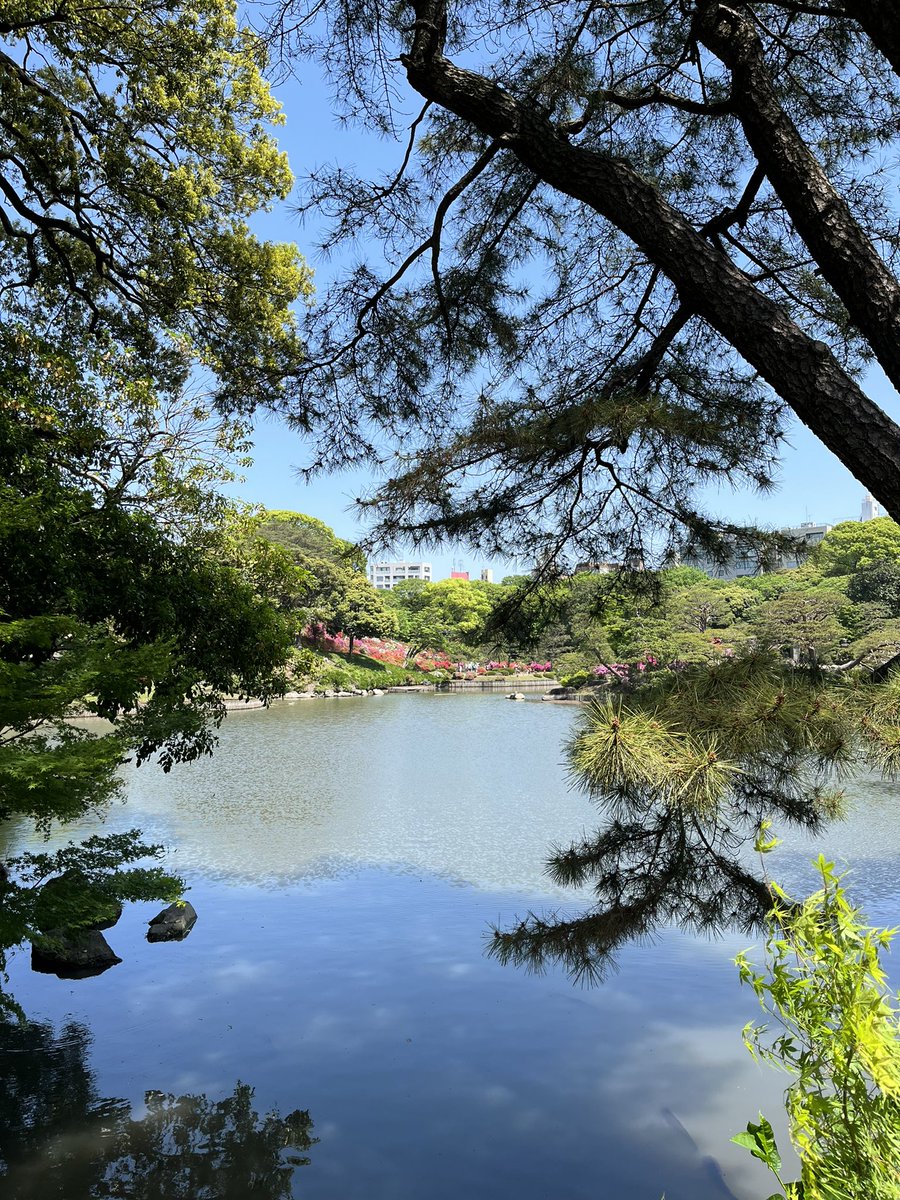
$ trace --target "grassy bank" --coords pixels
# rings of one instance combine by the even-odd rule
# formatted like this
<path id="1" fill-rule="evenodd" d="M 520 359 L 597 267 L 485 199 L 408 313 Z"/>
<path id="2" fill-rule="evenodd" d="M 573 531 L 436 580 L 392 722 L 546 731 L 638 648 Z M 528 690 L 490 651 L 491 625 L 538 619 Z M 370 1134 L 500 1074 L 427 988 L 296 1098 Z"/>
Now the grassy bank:
<path id="1" fill-rule="evenodd" d="M 439 672 L 425 672 L 414 666 L 407 668 L 383 662 L 363 654 L 348 654 L 333 650 L 325 654 L 315 652 L 311 681 L 317 691 L 383 688 L 398 686 L 429 684 L 436 682 L 436 675 L 444 676 Z"/>

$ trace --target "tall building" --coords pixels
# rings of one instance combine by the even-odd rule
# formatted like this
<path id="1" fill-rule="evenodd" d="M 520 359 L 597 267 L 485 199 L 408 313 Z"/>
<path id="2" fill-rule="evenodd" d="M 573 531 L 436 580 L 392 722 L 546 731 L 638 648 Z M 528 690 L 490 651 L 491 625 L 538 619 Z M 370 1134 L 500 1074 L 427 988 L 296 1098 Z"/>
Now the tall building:
<path id="1" fill-rule="evenodd" d="M 493 570 L 489 568 L 483 568 L 480 573 L 480 578 L 482 582 L 494 583 L 493 574 Z"/>
<path id="2" fill-rule="evenodd" d="M 461 570 L 452 570 L 449 578 L 458 580 L 469 581 L 469 572 Z"/>
<path id="3" fill-rule="evenodd" d="M 367 575 L 371 584 L 378 590 L 392 590 L 397 583 L 410 579 L 415 579 L 430 583 L 432 579 L 432 567 L 430 563 L 420 562 L 377 562 L 368 564 Z"/>
<path id="4" fill-rule="evenodd" d="M 610 574 L 622 569 L 623 564 L 604 561 L 582 561 L 576 563 L 573 570 L 573 574 L 587 573 L 598 574 Z"/>
<path id="5" fill-rule="evenodd" d="M 859 520 L 866 521 L 874 519 L 882 515 L 879 503 L 874 498 L 868 491 L 866 493 L 862 502 L 861 514 Z"/>

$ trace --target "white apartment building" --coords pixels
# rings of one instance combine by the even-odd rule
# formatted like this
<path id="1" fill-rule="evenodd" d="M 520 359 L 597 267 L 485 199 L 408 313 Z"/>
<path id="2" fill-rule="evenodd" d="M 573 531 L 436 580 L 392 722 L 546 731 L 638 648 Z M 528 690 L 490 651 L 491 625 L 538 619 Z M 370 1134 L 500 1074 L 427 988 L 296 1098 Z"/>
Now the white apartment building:
<path id="1" fill-rule="evenodd" d="M 684 556 L 685 565 L 696 566 L 705 571 L 711 577 L 728 581 L 742 576 L 760 574 L 762 569 L 758 561 L 749 554 L 736 552 L 723 563 L 718 563 L 704 556 Z M 804 561 L 809 551 L 820 542 L 833 527 L 833 524 L 809 522 L 804 522 L 797 526 L 780 529 L 781 533 L 803 543 L 803 549 L 794 554 L 783 554 L 776 564 L 772 565 L 769 569 L 781 569 L 799 567 Z"/>
<path id="2" fill-rule="evenodd" d="M 371 584 L 378 590 L 391 590 L 397 583 L 409 579 L 416 579 L 428 583 L 432 582 L 432 567 L 430 563 L 422 562 L 378 562 L 367 564 L 367 575 Z"/>
<path id="3" fill-rule="evenodd" d="M 862 522 L 878 518 L 883 515 L 878 501 L 874 499 L 870 492 L 866 492 L 862 503 L 861 514 L 859 520 Z"/>
<path id="4" fill-rule="evenodd" d="M 782 568 L 791 568 L 799 566 L 804 562 L 808 551 L 821 542 L 827 533 L 833 528 L 833 524 L 808 522 L 803 522 L 798 526 L 787 528 L 780 531 L 804 543 L 805 550 L 797 555 L 787 555 L 783 556 L 780 564 Z"/>

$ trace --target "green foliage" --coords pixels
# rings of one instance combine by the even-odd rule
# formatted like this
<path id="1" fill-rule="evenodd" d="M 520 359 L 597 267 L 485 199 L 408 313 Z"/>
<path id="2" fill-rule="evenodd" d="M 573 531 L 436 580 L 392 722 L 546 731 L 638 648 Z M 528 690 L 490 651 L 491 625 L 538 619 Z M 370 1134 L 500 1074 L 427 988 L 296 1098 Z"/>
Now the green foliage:
<path id="1" fill-rule="evenodd" d="M 260 553 L 246 534 L 247 519 L 210 490 L 228 474 L 227 455 L 236 448 L 237 429 L 208 420 L 207 410 L 171 396 L 158 400 L 148 380 L 129 379 L 127 364 L 82 380 L 77 362 L 18 329 L 0 336 L 0 467 L 0 555 L 5 567 L 0 583 L 0 816 L 26 818 L 42 832 L 102 810 L 122 789 L 120 766 L 130 756 L 140 763 L 154 757 L 164 770 L 212 751 L 227 694 L 270 698 L 283 692 L 295 627 L 270 602 L 295 569 L 283 555 Z M 111 897 L 169 899 L 180 883 L 156 868 L 122 869 L 122 864 L 161 853 L 134 838 L 126 844 L 111 839 L 107 858 L 88 845 L 72 848 L 73 860 L 56 868 L 72 882 L 69 917 L 79 926 L 104 919 Z M 0 953 L 26 939 L 34 940 L 47 919 L 34 916 L 44 890 L 59 880 L 15 859 L 5 884 Z M 79 714 L 102 717 L 110 724 L 71 722 Z"/>
<path id="2" fill-rule="evenodd" d="M 368 636 L 383 638 L 393 636 L 397 630 L 396 620 L 382 593 L 373 588 L 362 572 L 364 558 L 358 548 L 334 535 L 333 531 L 321 521 L 298 513 L 278 511 L 262 514 L 254 532 L 260 544 L 277 548 L 294 566 L 295 574 L 277 600 L 282 611 L 295 613 L 300 629 L 309 626 L 333 634 L 344 633 L 350 640 L 350 652 L 356 638 Z"/>
<path id="3" fill-rule="evenodd" d="M 756 647 L 772 647 L 790 661 L 840 666 L 841 670 L 862 664 L 871 671 L 892 657 L 895 640 L 890 607 L 873 599 L 854 600 L 849 594 L 856 577 L 864 581 L 852 595 L 876 596 L 878 575 L 867 588 L 864 576 L 822 576 L 817 567 L 808 566 L 729 581 L 711 579 L 694 568 L 679 568 L 627 577 L 582 573 L 547 584 L 528 579 L 514 589 L 501 588 L 487 623 L 490 631 L 506 630 L 506 636 L 554 663 L 557 675 L 588 672 L 594 666 L 651 659 L 673 667 L 717 662 Z M 427 599 L 427 590 L 408 600 L 421 613 Z M 432 631 L 438 645 L 441 630 Z"/>
<path id="4" fill-rule="evenodd" d="M 900 564 L 900 526 L 887 516 L 863 522 L 843 522 L 828 532 L 817 548 L 814 556 L 815 564 L 824 576 L 850 575 L 862 569 L 870 568 L 879 563 Z"/>
<path id="5" fill-rule="evenodd" d="M 749 1150 L 752 1156 L 763 1162 L 778 1179 L 779 1184 L 784 1187 L 780 1175 L 782 1164 L 770 1122 L 760 1113 L 758 1123 L 748 1122 L 746 1132 L 734 1136 L 731 1141 Z"/>
<path id="6" fill-rule="evenodd" d="M 339 585 L 332 594 L 332 608 L 327 624 L 330 633 L 343 633 L 349 640 L 349 652 L 352 657 L 354 640 L 359 637 L 389 638 L 397 633 L 397 627 L 394 615 L 385 605 L 381 595 L 368 581 L 363 574 L 347 572 L 341 580 Z"/>
<path id="7" fill-rule="evenodd" d="M 755 629 L 759 644 L 793 652 L 814 664 L 821 655 L 829 656 L 847 635 L 847 628 L 839 621 L 839 616 L 846 607 L 846 602 L 840 594 L 820 588 L 806 592 L 788 593 L 760 605 L 756 614 Z"/>
<path id="8" fill-rule="evenodd" d="M 791 1137 L 801 1162 L 801 1181 L 785 1184 L 780 1177 L 781 1165 L 770 1124 L 763 1118 L 734 1139 L 770 1167 L 788 1200 L 896 1200 L 900 1195 L 900 1008 L 888 990 L 879 954 L 888 949 L 896 931 L 867 928 L 861 914 L 852 907 L 833 865 L 820 856 L 817 862 L 823 888 L 802 903 L 796 903 L 774 884 L 775 906 L 769 918 L 764 970 L 755 970 L 745 953 L 737 958 L 742 981 L 753 988 L 768 1019 L 776 1024 L 750 1025 L 744 1030 L 744 1041 L 753 1056 L 789 1072 L 793 1077 L 786 1094 Z"/>
<path id="9" fill-rule="evenodd" d="M 488 623 L 495 606 L 505 590 L 501 586 L 457 579 L 449 579 L 438 582 L 406 581 L 384 595 L 386 603 L 398 614 L 398 636 L 410 645 L 408 661 L 412 661 L 416 654 L 425 648 L 452 653 L 467 653 L 482 645 L 488 635 Z"/>
<path id="10" fill-rule="evenodd" d="M 223 410 L 250 409 L 257 403 L 276 404 L 303 357 L 291 305 L 310 291 L 309 275 L 294 246 L 260 242 L 248 228 L 252 215 L 286 196 L 293 182 L 289 167 L 271 131 L 281 114 L 261 74 L 267 57 L 261 40 L 239 25 L 230 0 L 199 0 L 188 12 L 163 1 L 98 9 L 78 4 L 59 9 L 49 21 L 41 4 L 26 0 L 4 21 L 0 37 L 7 66 L 0 78 L 0 103 L 6 124 L 0 171 L 6 214 L 1 223 L 3 316 L 34 330 L 47 328 L 45 314 L 54 313 L 48 336 L 60 347 L 90 359 L 94 348 L 133 355 L 156 382 L 186 378 L 192 360 L 201 363 L 214 381 L 216 401 Z"/>
<path id="11" fill-rule="evenodd" d="M 327 688 L 335 690 L 344 690 L 355 687 L 363 690 L 403 686 L 411 683 L 420 684 L 429 684 L 436 681 L 436 672 L 422 672 L 414 667 L 402 667 L 357 654 L 350 656 L 332 652 L 325 660 L 319 660 L 320 665 L 317 674 L 316 690 L 321 692 Z"/>
<path id="12" fill-rule="evenodd" d="M 335 690 L 341 691 L 350 690 L 356 686 L 355 679 L 349 671 L 339 668 L 325 668 L 319 676 L 316 691 Z"/>
<path id="13" fill-rule="evenodd" d="M 570 673 L 559 673 L 559 681 L 562 686 L 573 688 L 580 688 L 584 687 L 590 682 L 592 677 L 588 671 L 577 671 Z"/>
<path id="14" fill-rule="evenodd" d="M 325 523 L 316 518 L 300 513 L 282 510 L 266 510 L 262 517 L 258 529 L 260 538 L 287 548 L 295 559 L 323 560 L 361 572 L 365 567 L 365 558 L 360 549 L 344 539 L 339 538 Z"/>
<path id="15" fill-rule="evenodd" d="M 709 629 L 723 629 L 730 626 L 752 606 L 753 596 L 743 589 L 717 580 L 706 580 L 681 588 L 673 589 L 668 607 L 674 622 L 684 629 L 704 633 Z"/>
<path id="16" fill-rule="evenodd" d="M 7 866 L 16 884 L 8 882 L 3 905 L 1 946 L 14 944 L 25 936 L 33 942 L 50 931 L 75 931 L 106 922 L 122 902 L 152 899 L 174 901 L 184 888 L 183 881 L 157 867 L 134 866 L 142 860 L 161 857 L 164 847 L 143 843 L 139 829 L 120 834 L 95 835 L 78 844 L 71 843 L 52 853 L 26 853 L 7 860 Z"/>
<path id="17" fill-rule="evenodd" d="M 884 607 L 887 616 L 894 618 L 900 617 L 900 557 L 896 561 L 888 560 L 878 560 L 858 569 L 848 582 L 847 593 L 849 600 L 862 603 L 876 603 Z"/>

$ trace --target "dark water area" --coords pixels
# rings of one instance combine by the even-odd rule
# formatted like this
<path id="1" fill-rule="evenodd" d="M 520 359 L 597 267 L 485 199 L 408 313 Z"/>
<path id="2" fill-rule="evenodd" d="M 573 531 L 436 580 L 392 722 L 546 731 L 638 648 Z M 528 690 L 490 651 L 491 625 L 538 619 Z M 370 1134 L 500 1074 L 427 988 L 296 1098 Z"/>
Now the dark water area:
<path id="1" fill-rule="evenodd" d="M 700 940 L 671 930 L 622 954 L 618 972 L 594 990 L 574 985 L 560 969 L 537 977 L 496 963 L 483 954 L 487 931 L 528 911 L 579 910 L 579 896 L 556 889 L 541 873 L 550 842 L 566 842 L 597 822 L 589 802 L 567 788 L 560 747 L 578 713 L 534 700 L 513 705 L 499 696 L 417 695 L 298 703 L 228 716 L 216 757 L 164 775 L 147 767 L 128 775 L 128 802 L 110 812 L 106 828 L 140 827 L 172 848 L 168 862 L 187 879 L 199 920 L 184 943 L 147 944 L 146 922 L 160 906 L 132 905 L 107 937 L 124 962 L 94 979 L 64 981 L 31 972 L 24 952 L 11 961 L 10 986 L 32 1022 L 25 1030 L 0 1025 L 0 1195 L 4 1200 L 217 1197 L 324 1200 L 494 1200 L 620 1200 L 759 1200 L 770 1193 L 767 1174 L 727 1140 L 760 1110 L 780 1119 L 784 1077 L 750 1062 L 739 1031 L 758 1011 L 730 960 L 747 939 Z M 896 789 L 874 783 L 858 790 L 853 817 L 822 844 L 792 844 L 769 859 L 773 873 L 790 887 L 802 887 L 810 854 L 839 847 L 853 869 L 851 891 L 873 921 L 888 925 L 900 919 L 900 807 Z M 17 849 L 29 843 L 25 831 L 7 828 L 6 837 Z"/>

